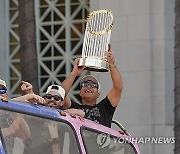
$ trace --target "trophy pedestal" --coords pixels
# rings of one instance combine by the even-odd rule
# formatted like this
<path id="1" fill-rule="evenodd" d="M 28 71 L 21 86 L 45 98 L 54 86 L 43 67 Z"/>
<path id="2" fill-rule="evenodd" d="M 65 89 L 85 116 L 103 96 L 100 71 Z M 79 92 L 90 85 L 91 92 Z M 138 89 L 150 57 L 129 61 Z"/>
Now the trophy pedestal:
<path id="1" fill-rule="evenodd" d="M 109 68 L 109 65 L 107 61 L 102 59 L 98 57 L 82 57 L 84 58 L 80 58 L 79 65 L 77 66 L 83 66 L 87 67 L 85 69 L 90 71 L 103 72 L 108 72 Z"/>

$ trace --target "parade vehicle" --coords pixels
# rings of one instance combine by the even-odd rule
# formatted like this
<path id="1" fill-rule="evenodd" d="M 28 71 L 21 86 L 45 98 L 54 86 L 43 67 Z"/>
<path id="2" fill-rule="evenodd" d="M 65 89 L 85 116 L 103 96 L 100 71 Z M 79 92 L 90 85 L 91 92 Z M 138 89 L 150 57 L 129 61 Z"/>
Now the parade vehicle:
<path id="1" fill-rule="evenodd" d="M 0 154 L 140 154 L 139 149 L 137 144 L 130 139 L 130 136 L 124 128 L 118 123 L 115 121 L 113 122 L 122 128 L 118 131 L 114 129 L 108 128 L 94 122 L 72 114 L 67 113 L 63 111 L 52 108 L 30 103 L 18 102 L 10 100 L 0 99 L 0 132 L 1 136 L 0 141 Z"/>

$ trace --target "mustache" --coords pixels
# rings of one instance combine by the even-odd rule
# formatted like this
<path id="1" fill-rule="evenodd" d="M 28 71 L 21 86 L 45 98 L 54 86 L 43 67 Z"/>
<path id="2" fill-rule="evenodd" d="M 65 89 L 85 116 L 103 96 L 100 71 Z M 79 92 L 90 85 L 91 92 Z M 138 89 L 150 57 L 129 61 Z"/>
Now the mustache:
<path id="1" fill-rule="evenodd" d="M 54 102 L 47 102 L 45 105 L 45 106 L 54 108 L 62 110 L 63 109 L 63 105 L 58 104 Z"/>

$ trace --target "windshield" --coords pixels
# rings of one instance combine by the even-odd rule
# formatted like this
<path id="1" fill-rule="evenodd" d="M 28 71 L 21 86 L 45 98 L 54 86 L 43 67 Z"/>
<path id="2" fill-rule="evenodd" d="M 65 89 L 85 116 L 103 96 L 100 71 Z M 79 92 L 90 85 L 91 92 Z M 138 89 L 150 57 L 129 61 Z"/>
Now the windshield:
<path id="1" fill-rule="evenodd" d="M 126 142 L 121 138 L 113 136 L 111 136 L 108 134 L 88 129 L 84 128 L 86 129 L 82 129 L 82 134 L 84 143 L 88 154 L 136 154 L 136 151 L 130 143 Z"/>
<path id="2" fill-rule="evenodd" d="M 1 136 L 3 144 L 4 147 L 7 154 L 77 154 L 81 153 L 78 147 L 77 140 L 76 140 L 74 132 L 70 125 L 69 125 L 63 121 L 60 121 L 62 122 L 47 119 L 29 115 L 22 114 L 4 110 L 0 110 L 0 124 Z"/>

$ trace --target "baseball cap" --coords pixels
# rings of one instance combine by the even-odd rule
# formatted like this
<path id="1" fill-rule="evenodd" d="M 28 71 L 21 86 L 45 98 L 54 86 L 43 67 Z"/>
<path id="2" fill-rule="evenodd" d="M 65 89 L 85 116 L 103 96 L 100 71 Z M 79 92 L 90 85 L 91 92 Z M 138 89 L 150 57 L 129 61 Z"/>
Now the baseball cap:
<path id="1" fill-rule="evenodd" d="M 4 87 L 6 89 L 7 89 L 6 84 L 4 80 L 0 79 L 0 85 Z"/>
<path id="2" fill-rule="evenodd" d="M 64 101 L 65 93 L 64 87 L 63 89 L 61 86 L 57 85 L 52 85 L 48 87 L 46 93 L 47 94 L 51 91 L 57 92 L 62 98 Z"/>
<path id="3" fill-rule="evenodd" d="M 100 90 L 100 83 L 99 82 L 94 76 L 90 75 L 87 75 L 83 77 L 80 82 L 80 86 L 81 86 L 83 82 L 87 81 L 91 81 L 97 84 L 98 86 L 98 90 Z"/>

